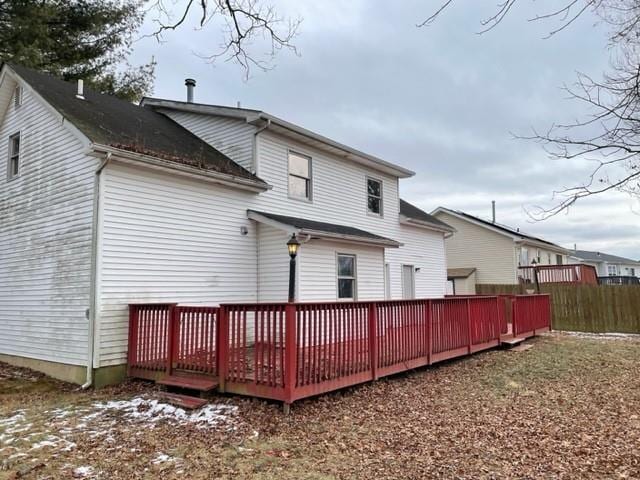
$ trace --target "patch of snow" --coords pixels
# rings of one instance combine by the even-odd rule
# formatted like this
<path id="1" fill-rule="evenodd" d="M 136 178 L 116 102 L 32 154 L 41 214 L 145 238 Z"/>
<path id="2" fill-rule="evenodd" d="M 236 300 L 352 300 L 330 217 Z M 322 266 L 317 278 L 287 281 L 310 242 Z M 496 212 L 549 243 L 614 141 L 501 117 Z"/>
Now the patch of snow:
<path id="1" fill-rule="evenodd" d="M 609 339 L 616 340 L 640 340 L 640 334 L 620 333 L 613 332 L 603 333 L 586 332 L 572 331 L 562 331 L 561 334 L 579 337 L 600 339 L 605 340 Z"/>
<path id="2" fill-rule="evenodd" d="M 74 478 L 85 478 L 94 474 L 94 468 L 90 466 L 82 466 L 75 468 L 72 473 Z"/>
<path id="3" fill-rule="evenodd" d="M 174 460 L 174 458 L 168 455 L 161 452 L 159 452 L 155 458 L 150 461 L 154 464 L 157 464 L 169 462 Z"/>
<path id="4" fill-rule="evenodd" d="M 0 427 L 7 426 L 11 426 L 16 424 L 17 423 L 25 420 L 24 410 L 18 410 L 17 413 L 10 417 L 2 419 L 0 419 Z"/>

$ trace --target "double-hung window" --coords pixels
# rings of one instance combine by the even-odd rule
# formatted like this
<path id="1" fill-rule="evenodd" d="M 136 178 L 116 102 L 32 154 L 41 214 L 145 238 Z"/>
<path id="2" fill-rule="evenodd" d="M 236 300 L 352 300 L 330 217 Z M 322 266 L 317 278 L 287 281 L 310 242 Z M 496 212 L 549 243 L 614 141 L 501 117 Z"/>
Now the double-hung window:
<path id="1" fill-rule="evenodd" d="M 371 178 L 367 178 L 367 209 L 370 214 L 378 215 L 382 215 L 382 182 L 378 180 Z"/>
<path id="2" fill-rule="evenodd" d="M 312 196 L 311 193 L 312 189 L 311 176 L 311 158 L 294 152 L 289 152 L 288 161 L 288 168 L 289 178 L 288 182 L 289 196 L 296 199 L 311 200 Z"/>
<path id="3" fill-rule="evenodd" d="M 351 300 L 356 300 L 357 281 L 356 266 L 356 256 L 348 254 L 337 254 L 337 281 L 338 299 Z"/>
<path id="4" fill-rule="evenodd" d="M 617 276 L 618 274 L 617 266 L 614 264 L 608 264 L 607 267 L 607 272 L 609 276 Z"/>
<path id="5" fill-rule="evenodd" d="M 9 150 L 8 167 L 8 174 L 7 176 L 9 180 L 13 178 L 18 176 L 20 168 L 20 132 L 10 136 L 9 139 L 8 152 Z"/>

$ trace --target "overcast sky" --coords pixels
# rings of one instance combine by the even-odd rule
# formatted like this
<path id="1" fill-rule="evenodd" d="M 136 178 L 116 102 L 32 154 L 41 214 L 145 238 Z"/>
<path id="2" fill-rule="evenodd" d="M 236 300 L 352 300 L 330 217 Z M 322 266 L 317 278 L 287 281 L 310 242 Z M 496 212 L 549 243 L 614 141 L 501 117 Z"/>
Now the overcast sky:
<path id="1" fill-rule="evenodd" d="M 480 20 L 491 14 L 496 2 L 455 2 L 432 27 L 416 29 L 416 24 L 428 16 L 437 2 L 414 1 L 390 2 L 364 0 L 308 2 L 272 0 L 282 14 L 304 18 L 296 42 L 300 56 L 282 51 L 270 72 L 254 71 L 248 82 L 243 80 L 243 71 L 233 63 L 208 64 L 196 55 L 215 52 L 220 42 L 220 32 L 215 23 L 200 31 L 194 29 L 195 22 L 169 35 L 162 45 L 147 37 L 135 42 L 132 62 L 144 63 L 153 55 L 158 63 L 154 96 L 183 100 L 185 96 L 184 77 L 197 78 L 196 102 L 235 105 L 262 110 L 415 171 L 415 177 L 401 181 L 401 196 L 429 212 L 440 205 L 490 218 L 492 199 L 497 201 L 497 220 L 572 248 L 599 250 L 640 259 L 640 204 L 620 192 L 586 200 L 567 213 L 543 222 L 531 222 L 525 210 L 536 205 L 552 206 L 552 191 L 584 182 L 591 166 L 584 162 L 551 161 L 539 145 L 514 138 L 511 133 L 529 134 L 532 127 L 545 131 L 552 123 L 571 121 L 588 113 L 581 104 L 569 100 L 560 87 L 575 81 L 577 70 L 599 77 L 609 64 L 605 30 L 594 26 L 595 19 L 586 15 L 570 28 L 548 40 L 542 39 L 554 24 L 532 24 L 525 20 L 537 12 L 525 4 L 512 12 L 496 30 L 479 36 Z M 538 8 L 553 7 L 556 1 L 534 2 Z M 153 27 L 148 21 L 144 31 Z"/>

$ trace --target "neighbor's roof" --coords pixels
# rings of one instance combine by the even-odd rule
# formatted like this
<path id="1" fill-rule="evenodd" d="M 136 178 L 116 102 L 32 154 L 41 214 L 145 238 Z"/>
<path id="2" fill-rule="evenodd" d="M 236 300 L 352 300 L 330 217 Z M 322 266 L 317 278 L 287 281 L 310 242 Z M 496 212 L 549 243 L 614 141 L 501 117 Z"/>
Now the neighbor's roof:
<path id="1" fill-rule="evenodd" d="M 388 246 L 397 247 L 402 245 L 400 242 L 384 237 L 353 227 L 288 216 L 252 210 L 248 210 L 248 217 L 258 221 L 267 219 L 277 223 L 295 228 L 303 235 L 320 236 L 324 236 L 346 240 L 358 241 L 379 244 L 383 246 Z"/>
<path id="2" fill-rule="evenodd" d="M 152 156 L 199 168 L 232 176 L 266 185 L 263 181 L 205 142 L 166 116 L 150 108 L 142 107 L 110 95 L 97 93 L 88 88 L 84 87 L 84 100 L 76 98 L 77 88 L 76 83 L 67 82 L 47 74 L 13 64 L 6 64 L 26 82 L 56 110 L 86 136 L 91 142 L 133 152 Z"/>
<path id="3" fill-rule="evenodd" d="M 447 279 L 463 278 L 467 278 L 476 271 L 476 268 L 451 268 L 447 270 Z"/>
<path id="4" fill-rule="evenodd" d="M 260 110 L 205 104 L 193 103 L 164 99 L 145 97 L 142 101 L 143 105 L 161 109 L 168 109 L 208 115 L 215 115 L 239 119 L 253 125 L 263 126 L 275 132 L 292 138 L 301 142 L 329 152 L 341 157 L 370 167 L 401 178 L 407 178 L 413 176 L 415 172 L 372 155 L 363 152 L 292 123 Z"/>
<path id="5" fill-rule="evenodd" d="M 569 250 L 556 244 L 541 238 L 526 234 L 515 228 L 502 224 L 489 221 L 458 210 L 454 210 L 443 207 L 438 207 L 433 213 L 441 212 L 451 214 L 485 226 L 490 229 L 493 229 L 518 239 L 525 241 L 529 240 L 530 241 L 547 245 L 555 249 L 569 253 Z"/>
<path id="6" fill-rule="evenodd" d="M 612 263 L 625 264 L 640 265 L 639 261 L 634 260 L 618 256 L 595 251 L 576 250 L 571 252 L 572 256 L 579 258 L 585 261 L 592 262 L 607 262 Z"/>
<path id="7" fill-rule="evenodd" d="M 400 214 L 408 218 L 446 231 L 453 232 L 456 230 L 444 222 L 402 199 L 400 199 Z"/>

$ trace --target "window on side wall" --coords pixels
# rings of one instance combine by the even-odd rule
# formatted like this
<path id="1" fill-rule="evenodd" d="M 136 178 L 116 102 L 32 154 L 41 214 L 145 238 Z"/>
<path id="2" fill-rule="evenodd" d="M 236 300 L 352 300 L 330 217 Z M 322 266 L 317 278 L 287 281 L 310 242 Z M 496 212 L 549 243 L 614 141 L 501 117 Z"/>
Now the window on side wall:
<path id="1" fill-rule="evenodd" d="M 617 276 L 618 272 L 617 271 L 617 266 L 615 265 L 607 265 L 607 272 L 609 276 Z"/>
<path id="2" fill-rule="evenodd" d="M 337 254 L 337 281 L 338 299 L 349 300 L 355 300 L 356 298 L 357 283 L 356 266 L 356 256 L 349 254 Z"/>
<path id="3" fill-rule="evenodd" d="M 383 211 L 382 206 L 382 182 L 378 180 L 371 178 L 367 178 L 367 207 L 368 213 L 381 216 Z"/>
<path id="4" fill-rule="evenodd" d="M 8 179 L 10 180 L 18 176 L 20 171 L 20 134 L 19 132 L 9 137 L 9 141 L 8 150 L 9 154 L 8 163 Z"/>
<path id="5" fill-rule="evenodd" d="M 312 197 L 311 192 L 312 187 L 311 178 L 311 158 L 294 152 L 290 151 L 288 157 L 288 185 L 289 197 L 297 199 L 308 200 L 310 201 Z"/>
<path id="6" fill-rule="evenodd" d="M 563 256 L 559 254 L 557 254 L 556 257 L 556 264 L 559 265 L 563 265 Z"/>

